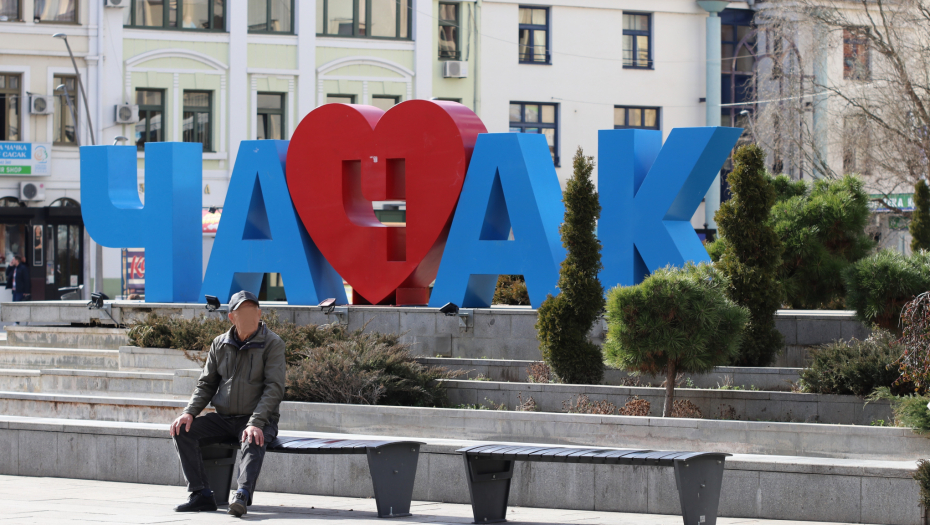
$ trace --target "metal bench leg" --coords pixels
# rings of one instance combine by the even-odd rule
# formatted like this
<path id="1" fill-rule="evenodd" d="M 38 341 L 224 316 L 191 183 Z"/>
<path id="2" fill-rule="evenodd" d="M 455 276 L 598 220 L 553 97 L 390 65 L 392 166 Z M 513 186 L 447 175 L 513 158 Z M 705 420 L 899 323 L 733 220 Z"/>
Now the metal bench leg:
<path id="1" fill-rule="evenodd" d="M 410 509 L 417 467 L 419 444 L 395 444 L 386 445 L 376 449 L 367 449 L 367 455 L 379 518 L 386 518 L 410 516 Z"/>
<path id="2" fill-rule="evenodd" d="M 674 469 L 680 500 L 684 525 L 716 525 L 724 467 L 724 457 L 701 457 L 687 460 L 675 460 Z"/>
<path id="3" fill-rule="evenodd" d="M 222 444 L 201 446 L 201 453 L 208 485 L 214 492 L 214 497 L 217 505 L 227 505 L 229 501 L 229 496 L 238 447 Z"/>
<path id="4" fill-rule="evenodd" d="M 463 453 L 475 523 L 486 523 L 505 522 L 509 496 L 509 491 L 514 469 L 515 461 L 509 460 L 502 460 L 482 459 Z"/>

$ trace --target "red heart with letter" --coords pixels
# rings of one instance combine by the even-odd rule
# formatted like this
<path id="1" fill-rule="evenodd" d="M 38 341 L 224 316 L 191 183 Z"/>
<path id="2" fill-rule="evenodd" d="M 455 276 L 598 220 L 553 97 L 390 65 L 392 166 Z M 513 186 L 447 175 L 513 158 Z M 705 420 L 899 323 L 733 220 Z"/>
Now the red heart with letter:
<path id="1" fill-rule="evenodd" d="M 315 109 L 302 120 L 291 139 L 287 155 L 287 183 L 292 200 L 308 232 L 326 259 L 353 288 L 355 303 L 386 304 L 427 304 L 429 283 L 435 279 L 443 249 L 477 136 L 487 131 L 479 118 L 465 106 L 452 102 L 409 100 L 385 112 L 372 106 L 328 104 Z M 373 213 L 372 201 L 406 200 L 406 224 L 382 224 Z"/>

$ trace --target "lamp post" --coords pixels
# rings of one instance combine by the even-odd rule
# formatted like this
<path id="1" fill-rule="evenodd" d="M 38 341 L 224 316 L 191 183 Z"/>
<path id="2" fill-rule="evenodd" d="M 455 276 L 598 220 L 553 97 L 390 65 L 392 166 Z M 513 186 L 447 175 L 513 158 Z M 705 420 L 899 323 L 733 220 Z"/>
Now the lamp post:
<path id="1" fill-rule="evenodd" d="M 697 4 L 710 14 L 706 19 L 706 126 L 720 126 L 721 122 L 721 21 L 718 13 L 726 8 L 729 2 L 717 0 L 697 0 Z M 717 230 L 714 216 L 720 205 L 720 178 L 719 171 L 705 197 L 705 228 Z"/>
<path id="2" fill-rule="evenodd" d="M 67 35 L 63 33 L 56 33 L 52 37 L 63 39 L 65 44 L 75 72 L 80 93 L 84 102 L 87 119 L 88 128 L 90 135 L 92 145 L 96 145 L 94 132 L 88 102 L 76 61 L 67 39 Z M 100 244 L 94 243 L 95 262 L 94 275 L 94 287 L 96 292 L 102 292 L 103 270 L 103 250 Z M 89 246 L 92 242 L 85 228 L 84 232 L 85 240 L 85 245 Z M 75 132 L 77 136 L 77 127 Z M 77 124 L 76 118 L 74 123 Z"/>

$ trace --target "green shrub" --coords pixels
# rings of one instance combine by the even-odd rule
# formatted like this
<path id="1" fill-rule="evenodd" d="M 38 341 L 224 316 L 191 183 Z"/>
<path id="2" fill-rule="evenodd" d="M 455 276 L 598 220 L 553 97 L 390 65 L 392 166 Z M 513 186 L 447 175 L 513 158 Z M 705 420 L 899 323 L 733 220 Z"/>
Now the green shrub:
<path id="1" fill-rule="evenodd" d="M 912 394 L 901 396 L 894 396 L 888 387 L 879 387 L 867 398 L 869 402 L 879 400 L 886 400 L 890 401 L 895 426 L 911 428 L 915 433 L 920 434 L 930 432 L 930 410 L 927 409 L 930 402 L 930 397 L 918 394 Z"/>
<path id="2" fill-rule="evenodd" d="M 921 180 L 916 183 L 913 197 L 914 201 L 914 211 L 909 230 L 912 235 L 911 247 L 913 252 L 920 250 L 930 250 L 930 189 L 924 180 Z"/>
<path id="3" fill-rule="evenodd" d="M 718 238 L 712 241 L 705 243 L 704 247 L 708 253 L 712 262 L 717 263 L 725 252 L 727 247 L 725 239 L 719 235 Z"/>
<path id="4" fill-rule="evenodd" d="M 782 265 L 778 276 L 785 288 L 787 302 L 792 308 L 807 309 L 842 307 L 845 294 L 843 274 L 846 267 L 867 255 L 875 243 L 864 232 L 869 216 L 868 199 L 860 179 L 849 175 L 837 180 L 817 179 L 810 188 L 802 181 L 793 182 L 783 175 L 772 180 L 779 200 L 772 209 L 771 219 L 772 225 L 783 244 Z"/>
<path id="5" fill-rule="evenodd" d="M 920 251 L 909 257 L 892 250 L 885 250 L 860 260 L 846 269 L 844 276 L 847 292 L 846 305 L 856 310 L 857 317 L 866 324 L 874 323 L 888 330 L 898 330 L 902 307 L 919 294 L 930 290 L 930 252 Z"/>
<path id="6" fill-rule="evenodd" d="M 917 461 L 917 467 L 913 475 L 913 477 L 919 486 L 921 503 L 924 509 L 930 509 L 930 460 L 922 459 Z"/>
<path id="7" fill-rule="evenodd" d="M 493 304 L 516 305 L 531 305 L 525 281 L 523 275 L 500 275 L 496 287 L 492 302 Z"/>
<path id="8" fill-rule="evenodd" d="M 909 391 L 906 385 L 895 385 L 900 376 L 895 362 L 902 353 L 903 348 L 889 331 L 876 328 L 872 335 L 864 340 L 837 341 L 813 349 L 810 354 L 812 364 L 801 372 L 801 390 L 808 393 L 867 396 L 879 387 L 891 388 L 897 393 Z"/>
<path id="9" fill-rule="evenodd" d="M 706 373 L 716 366 L 728 364 L 737 356 L 743 330 L 749 318 L 749 310 L 736 304 L 727 297 L 725 291 L 729 284 L 725 276 L 709 264 L 694 265 L 688 262 L 684 268 L 667 267 L 656 271 L 637 286 L 613 288 L 608 294 L 607 307 L 608 333 L 604 348 L 609 364 L 625 369 L 651 375 L 664 374 L 666 378 L 666 395 L 663 416 L 670 416 L 672 411 L 676 373 Z"/>
<path id="10" fill-rule="evenodd" d="M 781 262 L 782 244 L 769 222 L 770 211 L 776 200 L 776 192 L 766 176 L 765 153 L 756 144 L 739 147 L 734 156 L 734 169 L 727 179 L 734 197 L 721 205 L 715 216 L 721 235 L 727 239 L 716 266 L 728 279 L 730 284 L 726 291 L 730 299 L 749 310 L 750 318 L 742 339 L 739 355 L 735 361 L 736 366 L 767 366 L 783 346 L 783 335 L 775 328 L 775 313 L 782 303 L 782 289 L 777 277 Z"/>
<path id="11" fill-rule="evenodd" d="M 585 157 L 580 146 L 575 155 L 573 177 L 568 180 L 564 196 L 565 210 L 564 221 L 560 228 L 562 242 L 568 253 L 561 265 L 558 286 L 560 293 L 556 297 L 549 296 L 539 308 L 536 326 L 543 358 L 558 378 L 564 383 L 599 384 L 603 377 L 603 357 L 600 347 L 588 340 L 587 335 L 600 314 L 604 304 L 604 290 L 597 276 L 601 269 L 601 245 L 596 236 L 596 222 L 600 215 L 601 208 L 592 178 L 594 163 L 592 157 Z"/>

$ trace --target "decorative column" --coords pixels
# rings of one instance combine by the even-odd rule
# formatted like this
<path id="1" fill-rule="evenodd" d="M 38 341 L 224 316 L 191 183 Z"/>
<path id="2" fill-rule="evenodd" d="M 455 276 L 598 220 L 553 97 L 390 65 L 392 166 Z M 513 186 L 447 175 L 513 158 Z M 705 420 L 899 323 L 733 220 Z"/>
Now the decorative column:
<path id="1" fill-rule="evenodd" d="M 826 94 L 819 94 L 813 97 L 813 135 L 815 162 L 812 172 L 815 178 L 824 178 L 826 171 L 825 167 L 828 161 L 828 121 L 827 108 L 828 100 Z M 829 32 L 822 23 L 817 23 L 814 28 L 814 58 L 813 62 L 814 84 L 815 93 L 822 93 L 826 88 L 828 81 L 828 64 Z"/>
<path id="2" fill-rule="evenodd" d="M 721 126 L 721 21 L 718 13 L 726 8 L 729 2 L 716 0 L 697 0 L 698 5 L 709 13 L 706 23 L 706 126 Z M 720 178 L 719 172 L 705 197 L 705 219 L 706 229 L 717 229 L 714 216 L 720 205 Z"/>
<path id="3" fill-rule="evenodd" d="M 247 67 L 248 45 L 248 2 L 227 2 L 228 29 L 230 38 L 226 87 L 228 94 L 226 107 L 218 108 L 214 113 L 224 112 L 229 116 L 226 120 L 228 128 L 228 144 L 216 144 L 216 151 L 228 151 L 227 175 L 231 176 L 241 140 L 248 140 L 248 120 L 254 118 L 255 108 L 249 106 L 249 85 Z"/>
<path id="4" fill-rule="evenodd" d="M 433 30 L 435 23 L 432 0 L 417 0 L 412 4 L 415 8 L 413 15 L 413 32 L 415 48 L 414 54 L 415 72 L 414 81 L 415 85 L 415 98 L 420 99 L 430 99 L 432 95 L 432 87 L 434 60 L 436 49 L 433 44 Z"/>

